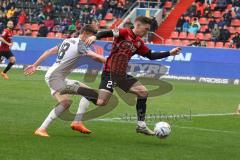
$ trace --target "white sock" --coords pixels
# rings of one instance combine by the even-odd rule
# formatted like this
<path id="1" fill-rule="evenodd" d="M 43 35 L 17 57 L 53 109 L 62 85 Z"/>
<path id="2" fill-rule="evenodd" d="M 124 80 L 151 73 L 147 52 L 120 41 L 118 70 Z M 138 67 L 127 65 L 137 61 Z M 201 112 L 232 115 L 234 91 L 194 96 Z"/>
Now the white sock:
<path id="1" fill-rule="evenodd" d="M 65 110 L 65 108 L 60 104 L 52 110 L 44 121 L 40 127 L 40 129 L 47 129 L 47 128 L 54 119 L 55 119 L 62 114 Z"/>
<path id="2" fill-rule="evenodd" d="M 78 109 L 76 113 L 76 115 L 74 119 L 75 123 L 76 121 L 79 122 L 82 120 L 83 115 L 86 111 L 89 106 L 90 102 L 84 97 L 82 97 L 80 101 Z"/>
<path id="3" fill-rule="evenodd" d="M 137 121 L 137 125 L 142 128 L 145 128 L 146 127 L 146 123 L 143 121 Z"/>

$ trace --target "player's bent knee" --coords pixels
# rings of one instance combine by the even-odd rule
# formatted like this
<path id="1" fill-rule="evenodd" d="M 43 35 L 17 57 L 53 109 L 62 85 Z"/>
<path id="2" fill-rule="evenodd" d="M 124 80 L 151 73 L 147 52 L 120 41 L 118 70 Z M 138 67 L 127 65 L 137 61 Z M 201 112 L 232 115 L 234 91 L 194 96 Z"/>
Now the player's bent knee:
<path id="1" fill-rule="evenodd" d="M 97 105 L 100 106 L 105 106 L 107 103 L 107 101 L 102 99 L 98 99 L 97 101 Z"/>
<path id="2" fill-rule="evenodd" d="M 13 64 L 17 63 L 16 62 L 16 59 L 13 57 L 9 59 L 9 62 Z"/>
<path id="3" fill-rule="evenodd" d="M 67 109 L 68 108 L 71 106 L 72 102 L 71 100 L 64 100 L 60 102 L 63 107 Z"/>
<path id="4" fill-rule="evenodd" d="M 147 98 L 148 96 L 148 91 L 146 90 L 142 90 L 138 92 L 138 96 L 141 97 Z"/>
<path id="5" fill-rule="evenodd" d="M 14 60 L 10 61 L 10 63 L 14 65 L 16 62 L 17 61 Z"/>

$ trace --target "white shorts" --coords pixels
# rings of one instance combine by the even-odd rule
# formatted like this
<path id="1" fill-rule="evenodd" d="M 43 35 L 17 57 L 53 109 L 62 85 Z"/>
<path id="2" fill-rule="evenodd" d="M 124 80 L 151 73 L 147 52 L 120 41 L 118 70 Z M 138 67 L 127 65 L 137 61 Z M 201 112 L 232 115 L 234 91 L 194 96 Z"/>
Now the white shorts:
<path id="1" fill-rule="evenodd" d="M 50 82 L 48 77 L 45 77 L 45 81 L 50 89 L 51 95 L 53 96 L 58 90 L 67 85 L 78 84 L 80 84 L 80 82 L 76 80 L 72 80 L 65 78 L 67 79 L 60 81 L 62 80 L 53 80 Z"/>

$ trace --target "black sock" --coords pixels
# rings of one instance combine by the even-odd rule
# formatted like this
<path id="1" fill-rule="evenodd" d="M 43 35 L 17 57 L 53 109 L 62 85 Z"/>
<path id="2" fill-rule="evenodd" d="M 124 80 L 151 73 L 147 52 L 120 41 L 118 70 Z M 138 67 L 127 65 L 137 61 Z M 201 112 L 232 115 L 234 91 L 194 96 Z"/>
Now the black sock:
<path id="1" fill-rule="evenodd" d="M 96 91 L 93 89 L 91 89 L 83 87 L 79 87 L 77 91 L 77 93 L 83 96 L 87 99 L 92 102 L 96 105 L 97 103 L 98 95 L 97 91 Z"/>
<path id="2" fill-rule="evenodd" d="M 138 121 L 144 121 L 145 120 L 146 108 L 146 104 L 147 98 L 139 98 L 138 97 L 136 106 L 137 112 Z"/>
<path id="3" fill-rule="evenodd" d="M 14 64 L 15 63 L 9 63 L 3 72 L 3 73 L 7 73 L 11 68 Z"/>

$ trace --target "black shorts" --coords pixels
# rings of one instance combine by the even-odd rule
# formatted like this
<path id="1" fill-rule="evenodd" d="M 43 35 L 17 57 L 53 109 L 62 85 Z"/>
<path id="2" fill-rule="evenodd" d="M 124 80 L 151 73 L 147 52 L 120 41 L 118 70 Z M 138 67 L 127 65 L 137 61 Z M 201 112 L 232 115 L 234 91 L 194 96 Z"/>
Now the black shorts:
<path id="1" fill-rule="evenodd" d="M 14 56 L 12 52 L 10 51 L 0 51 L 0 56 L 2 56 L 6 58 L 6 59 L 10 59 L 9 58 Z"/>
<path id="2" fill-rule="evenodd" d="M 122 89 L 123 91 L 128 92 L 133 85 L 134 84 L 138 81 L 137 79 L 130 75 L 128 75 L 124 78 L 113 78 L 109 72 L 105 72 L 103 71 L 101 78 L 101 82 L 99 88 L 99 89 L 103 89 L 107 90 L 111 92 L 113 92 L 113 88 L 116 87 L 118 87 Z"/>

